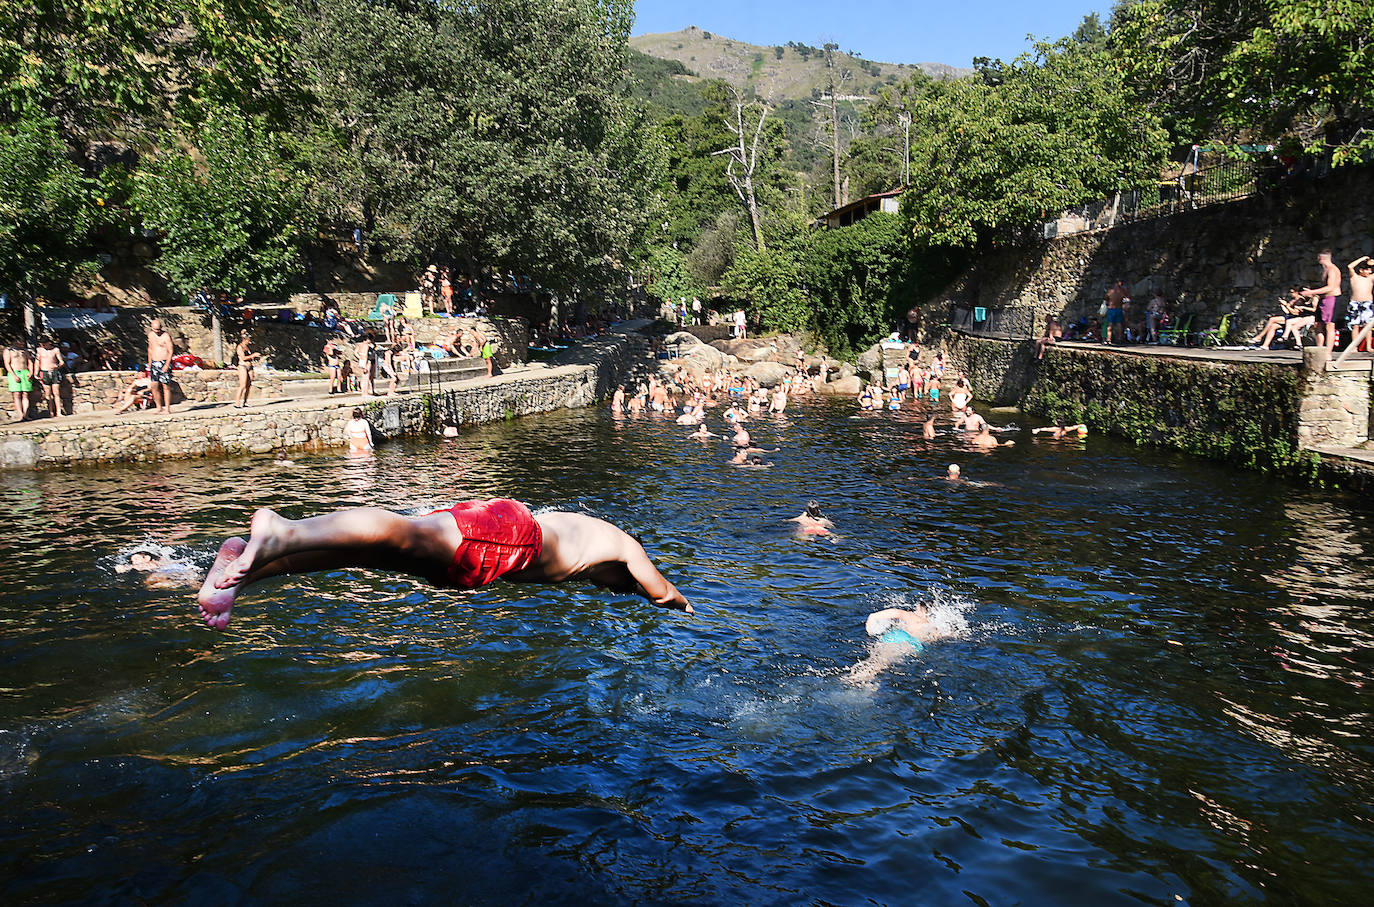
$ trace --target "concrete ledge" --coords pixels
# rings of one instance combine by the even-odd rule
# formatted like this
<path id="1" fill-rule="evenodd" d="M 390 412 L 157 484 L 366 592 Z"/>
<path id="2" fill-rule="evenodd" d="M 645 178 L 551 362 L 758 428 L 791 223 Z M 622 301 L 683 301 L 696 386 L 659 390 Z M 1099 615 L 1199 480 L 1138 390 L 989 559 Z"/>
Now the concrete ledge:
<path id="1" fill-rule="evenodd" d="M 0 427 L 0 468 L 36 468 L 90 463 L 148 461 L 325 449 L 345 446 L 344 427 L 354 407 L 364 407 L 379 439 L 433 435 L 446 424 L 477 424 L 565 408 L 589 406 L 608 396 L 620 376 L 630 365 L 639 340 L 627 335 L 615 335 L 580 348 L 577 363 L 455 383 L 439 393 L 413 393 L 393 398 L 365 398 L 359 395 L 287 398 L 251 405 L 241 411 L 225 404 L 201 404 L 167 415 L 143 412 L 114 417 L 104 415 L 42 420 Z"/>

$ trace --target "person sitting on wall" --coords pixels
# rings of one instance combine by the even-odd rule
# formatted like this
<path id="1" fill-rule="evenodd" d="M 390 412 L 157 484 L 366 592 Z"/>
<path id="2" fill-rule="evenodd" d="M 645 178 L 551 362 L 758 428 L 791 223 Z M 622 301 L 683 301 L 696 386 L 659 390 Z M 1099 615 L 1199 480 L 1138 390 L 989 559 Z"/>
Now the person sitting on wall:
<path id="1" fill-rule="evenodd" d="M 147 371 L 142 371 L 124 387 L 113 411 L 116 414 L 122 414 L 132 409 L 143 409 L 152 402 L 151 380 Z"/>
<path id="2" fill-rule="evenodd" d="M 1053 315 L 1047 315 L 1044 333 L 1036 342 L 1036 360 L 1043 359 L 1045 351 L 1049 346 L 1053 345 L 1064 336 L 1064 332 L 1057 317 Z"/>
<path id="3" fill-rule="evenodd" d="M 1252 348 L 1269 348 L 1279 330 L 1285 328 L 1289 320 L 1308 317 L 1315 311 L 1315 304 L 1309 306 L 1301 294 L 1300 288 L 1295 285 L 1289 288 L 1288 298 L 1279 300 L 1280 313 L 1269 317 L 1263 326 L 1247 344 Z M 1288 333 L 1285 329 L 1284 336 Z"/>

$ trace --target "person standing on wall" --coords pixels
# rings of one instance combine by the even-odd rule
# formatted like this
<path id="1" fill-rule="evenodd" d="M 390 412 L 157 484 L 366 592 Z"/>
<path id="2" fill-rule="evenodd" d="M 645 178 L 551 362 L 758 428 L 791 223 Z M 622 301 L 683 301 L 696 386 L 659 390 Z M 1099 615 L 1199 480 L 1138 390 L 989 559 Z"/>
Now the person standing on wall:
<path id="1" fill-rule="evenodd" d="M 147 357 L 151 384 L 152 398 L 157 413 L 170 414 L 170 386 L 172 379 L 172 360 L 174 353 L 172 340 L 169 333 L 165 331 L 161 319 L 152 319 L 148 334 Z"/>
<path id="2" fill-rule="evenodd" d="M 1369 256 L 1363 256 L 1349 264 L 1348 269 L 1350 277 L 1351 291 L 1347 314 L 1347 324 L 1351 332 L 1351 342 L 1336 361 L 1339 363 L 1359 348 L 1361 341 L 1369 338 L 1371 330 L 1374 326 L 1374 263 Z"/>
<path id="3" fill-rule="evenodd" d="M 1114 345 L 1122 345 L 1124 338 L 1124 304 L 1129 298 L 1128 294 L 1124 287 L 1124 280 L 1118 279 L 1112 287 L 1108 289 L 1105 295 L 1106 302 L 1105 327 L 1103 334 L 1103 342 Z"/>
<path id="4" fill-rule="evenodd" d="M 1316 310 L 1317 345 L 1326 349 L 1329 356 L 1333 352 L 1336 340 L 1335 316 L 1337 297 L 1341 294 L 1342 280 L 1339 269 L 1333 264 L 1331 249 L 1321 249 L 1318 255 L 1318 262 L 1323 272 L 1323 284 L 1316 288 L 1305 288 L 1300 292 L 1303 296 L 1317 301 Z"/>
<path id="5" fill-rule="evenodd" d="M 246 406 L 251 392 L 253 370 L 260 355 L 252 350 L 250 332 L 245 328 L 240 335 L 240 339 L 235 349 L 238 384 L 235 397 L 235 408 L 242 408 Z"/>

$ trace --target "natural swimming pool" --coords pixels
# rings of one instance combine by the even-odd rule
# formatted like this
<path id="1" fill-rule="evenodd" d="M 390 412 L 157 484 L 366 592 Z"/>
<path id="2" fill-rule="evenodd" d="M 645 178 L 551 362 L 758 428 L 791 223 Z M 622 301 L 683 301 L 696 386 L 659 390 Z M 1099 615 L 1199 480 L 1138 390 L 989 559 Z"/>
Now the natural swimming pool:
<path id="1" fill-rule="evenodd" d="M 455 441 L 388 445 L 373 462 L 301 457 L 293 469 L 263 459 L 0 475 L 0 501 L 9 515 L 0 592 L 0 889 L 9 901 L 607 903 L 1157 903 L 1239 901 L 1347 903 L 1368 899 L 1374 844 L 1370 644 L 1374 539 L 1364 502 L 1095 437 L 1079 442 L 1030 441 L 986 455 L 946 437 L 923 443 L 916 411 L 855 417 L 850 401 L 816 401 L 750 427 L 776 464 L 770 471 L 729 468 L 723 447 L 687 441 L 682 426 L 585 410 L 467 430 Z M 207 556 L 261 504 L 295 516 L 357 503 L 407 508 L 495 494 L 606 517 L 634 532 L 698 609 L 694 619 L 587 588 L 501 585 L 459 594 L 364 570 L 267 582 L 245 595 L 226 634 L 213 634 L 195 619 L 192 590 L 151 590 L 109 570 L 110 559 L 145 536 Z M 958 633 L 860 687 L 842 677 L 867 652 L 862 623 L 870 610 L 928 600 Z M 840 527 L 836 541 L 797 539 L 786 521 L 814 497 Z M 950 461 L 983 485 L 950 485 L 939 478 Z"/>

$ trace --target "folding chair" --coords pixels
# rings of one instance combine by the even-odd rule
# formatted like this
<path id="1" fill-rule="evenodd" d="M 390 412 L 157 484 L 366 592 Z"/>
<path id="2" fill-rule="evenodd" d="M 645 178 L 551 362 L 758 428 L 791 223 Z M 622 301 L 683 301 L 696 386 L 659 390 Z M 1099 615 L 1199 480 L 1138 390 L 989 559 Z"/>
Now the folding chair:
<path id="1" fill-rule="evenodd" d="M 1230 330 L 1230 325 L 1233 315 L 1227 312 L 1222 318 L 1218 326 L 1213 329 L 1196 332 L 1197 344 L 1204 347 L 1217 346 L 1224 346 Z"/>
<path id="2" fill-rule="evenodd" d="M 1175 327 L 1159 330 L 1159 344 L 1186 346 L 1193 318 L 1193 314 L 1188 314 Z"/>

